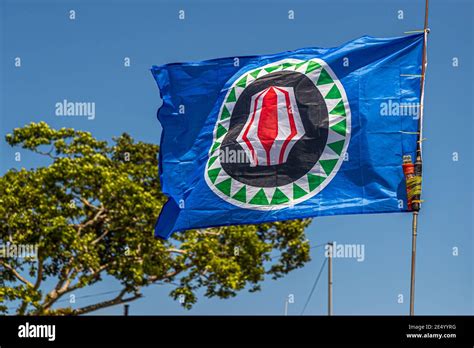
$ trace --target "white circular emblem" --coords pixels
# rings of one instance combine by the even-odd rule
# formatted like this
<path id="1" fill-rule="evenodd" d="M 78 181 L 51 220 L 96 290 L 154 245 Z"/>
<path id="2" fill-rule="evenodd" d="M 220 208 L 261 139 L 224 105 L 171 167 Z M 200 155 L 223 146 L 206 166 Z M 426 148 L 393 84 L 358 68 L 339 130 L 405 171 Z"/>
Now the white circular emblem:
<path id="1" fill-rule="evenodd" d="M 282 209 L 304 201 L 320 193 L 336 175 L 343 162 L 350 139 L 351 117 L 349 103 L 343 86 L 327 63 L 320 59 L 314 58 L 309 60 L 285 59 L 256 68 L 242 74 L 224 91 L 225 95 L 217 117 L 205 172 L 205 179 L 211 190 L 227 202 L 243 208 L 262 210 Z"/>

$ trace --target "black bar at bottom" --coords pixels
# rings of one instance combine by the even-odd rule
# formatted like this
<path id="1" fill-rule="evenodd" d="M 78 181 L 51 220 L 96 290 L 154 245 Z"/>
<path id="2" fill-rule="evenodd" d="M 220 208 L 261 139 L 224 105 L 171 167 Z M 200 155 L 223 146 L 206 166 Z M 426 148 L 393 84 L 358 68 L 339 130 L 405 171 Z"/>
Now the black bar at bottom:
<path id="1" fill-rule="evenodd" d="M 6 316 L 0 318 L 0 346 L 4 348 L 13 345 L 60 343 L 64 345 L 79 344 L 161 344 L 173 343 L 190 344 L 246 344 L 250 343 L 261 344 L 316 344 L 320 343 L 335 344 L 369 344 L 373 343 L 430 345 L 439 344 L 474 346 L 474 316 L 417 316 L 413 317 L 397 316 L 261 316 L 127 316 L 39 317 L 24 317 Z M 54 341 L 51 326 L 44 325 L 54 325 Z M 31 337 L 40 335 L 44 337 Z"/>

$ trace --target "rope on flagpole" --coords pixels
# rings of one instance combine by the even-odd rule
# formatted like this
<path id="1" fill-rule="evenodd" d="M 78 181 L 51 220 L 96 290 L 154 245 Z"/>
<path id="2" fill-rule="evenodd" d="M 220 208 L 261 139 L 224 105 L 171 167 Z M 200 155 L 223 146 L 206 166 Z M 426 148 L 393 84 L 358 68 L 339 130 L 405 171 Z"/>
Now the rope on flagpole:
<path id="1" fill-rule="evenodd" d="M 412 204 L 420 201 L 419 199 L 415 199 L 415 197 L 420 195 L 421 193 L 421 186 L 422 180 L 420 176 L 414 176 L 410 178 L 409 177 L 406 181 L 407 191 L 407 197 L 408 201 L 412 203 Z"/>

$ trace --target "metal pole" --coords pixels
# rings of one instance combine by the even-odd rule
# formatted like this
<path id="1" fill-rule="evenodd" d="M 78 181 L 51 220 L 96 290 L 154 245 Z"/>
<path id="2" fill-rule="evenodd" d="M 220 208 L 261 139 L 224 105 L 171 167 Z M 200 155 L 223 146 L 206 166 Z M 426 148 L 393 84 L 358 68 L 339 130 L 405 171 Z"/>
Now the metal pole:
<path id="1" fill-rule="evenodd" d="M 413 316 L 414 314 L 415 288 L 415 271 L 416 251 L 416 247 L 417 227 L 418 213 L 416 210 L 414 213 L 413 211 L 412 232 L 412 248 L 411 269 L 411 273 L 410 296 L 410 315 Z"/>
<path id="2" fill-rule="evenodd" d="M 424 36 L 421 79 L 420 88 L 420 94 L 421 104 L 419 121 L 419 129 L 417 145 L 417 156 L 415 166 L 416 175 L 421 176 L 422 160 L 421 146 L 422 138 L 422 120 L 424 105 L 424 94 L 425 78 L 427 62 L 427 36 L 429 31 L 428 26 L 429 0 L 425 0 Z M 416 244 L 418 221 L 418 215 L 420 208 L 420 197 L 418 197 L 416 202 L 412 205 L 413 209 L 412 232 L 412 245 L 411 268 L 410 297 L 410 315 L 414 316 L 415 290 L 415 275 L 416 253 Z"/>
<path id="3" fill-rule="evenodd" d="M 129 304 L 125 304 L 124 307 L 124 316 L 128 316 L 129 314 Z"/>
<path id="4" fill-rule="evenodd" d="M 288 314 L 288 297 L 285 301 L 284 315 L 287 316 Z"/>
<path id="5" fill-rule="evenodd" d="M 328 245 L 329 254 L 328 255 L 328 316 L 331 316 L 333 312 L 332 297 L 332 286 L 333 282 L 332 271 L 332 260 L 333 248 L 333 244 L 331 241 Z"/>

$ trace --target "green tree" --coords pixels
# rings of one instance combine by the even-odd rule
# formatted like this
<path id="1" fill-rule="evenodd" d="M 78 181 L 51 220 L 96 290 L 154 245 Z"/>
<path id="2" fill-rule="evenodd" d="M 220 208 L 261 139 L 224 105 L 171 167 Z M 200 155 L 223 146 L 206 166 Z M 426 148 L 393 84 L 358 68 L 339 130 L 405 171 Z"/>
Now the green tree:
<path id="1" fill-rule="evenodd" d="M 4 313 L 15 303 L 16 314 L 63 315 L 68 314 L 77 315 L 135 300 L 142 296 L 141 289 L 152 284 L 170 284 L 174 287 L 170 294 L 175 299 L 184 299 L 183 306 L 190 308 L 196 301 L 196 290 L 203 288 L 206 297 L 230 298 L 240 290 L 257 291 L 265 276 L 278 278 L 301 266 L 310 259 L 308 242 L 303 231 L 311 221 L 303 220 L 194 230 L 175 234 L 168 242 L 153 238 L 154 223 L 166 199 L 160 190 L 157 159 L 158 145 L 134 141 L 127 133 L 115 138 L 111 144 L 95 139 L 90 133 L 67 128 L 55 130 L 42 121 L 16 129 L 5 137 L 8 143 L 46 157 L 48 165 L 33 169 L 9 170 L 0 180 L 0 243 L 14 245 L 35 245 L 39 248 L 37 258 L 0 258 L 0 312 Z M 121 291 L 107 300 L 83 307 L 61 307 L 58 301 L 65 295 L 99 282 L 106 276 L 114 277 L 121 285 Z"/>

